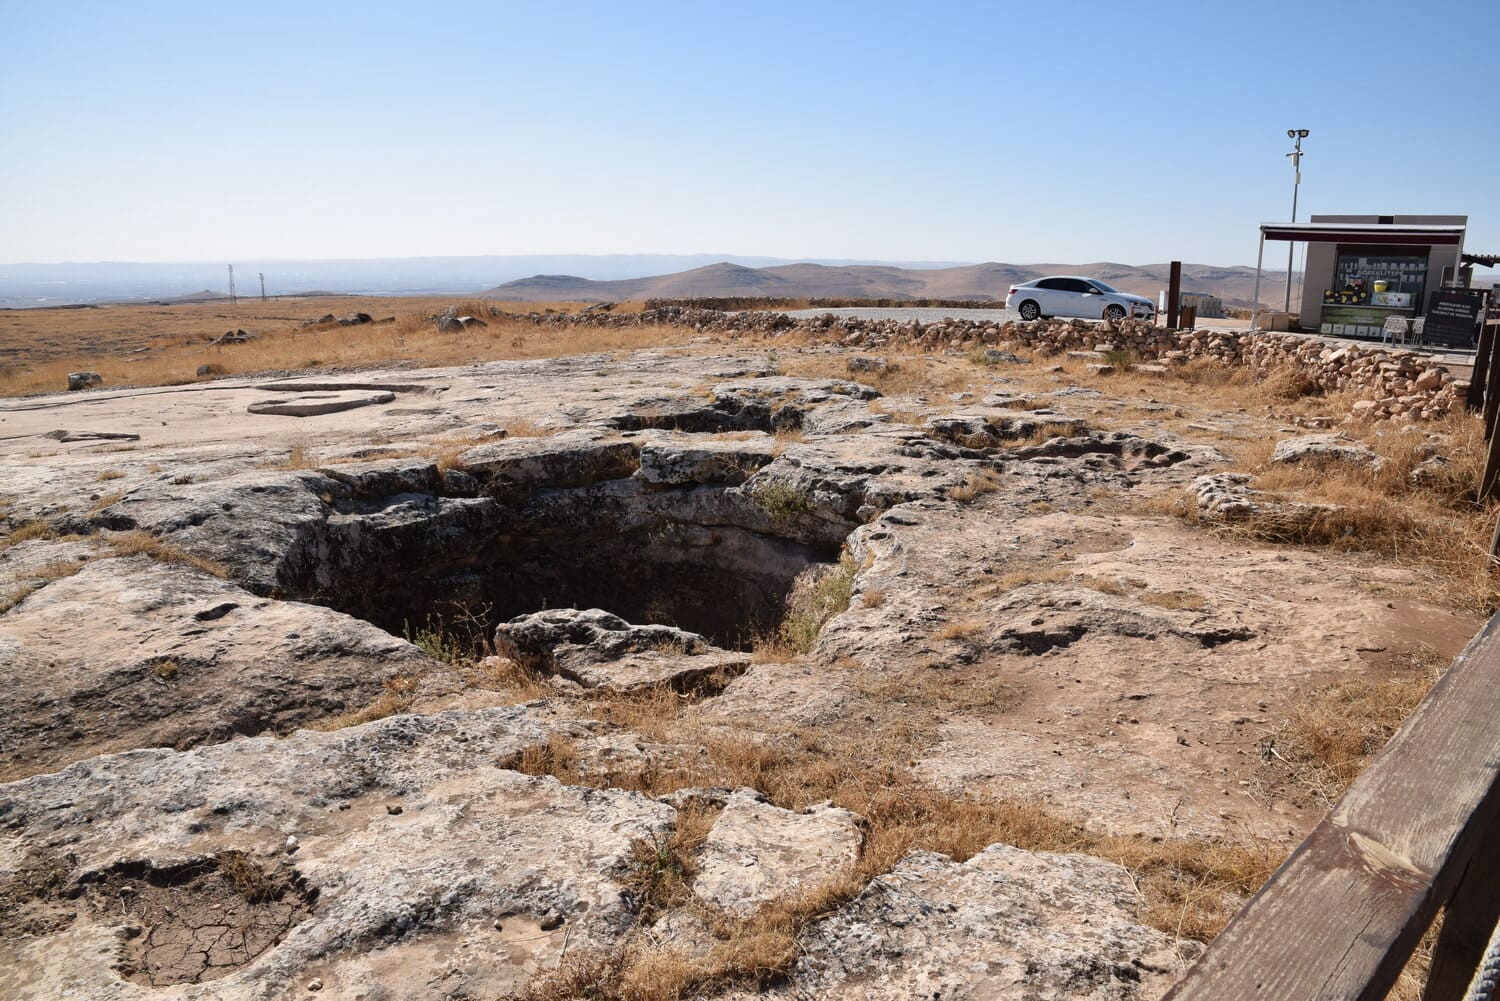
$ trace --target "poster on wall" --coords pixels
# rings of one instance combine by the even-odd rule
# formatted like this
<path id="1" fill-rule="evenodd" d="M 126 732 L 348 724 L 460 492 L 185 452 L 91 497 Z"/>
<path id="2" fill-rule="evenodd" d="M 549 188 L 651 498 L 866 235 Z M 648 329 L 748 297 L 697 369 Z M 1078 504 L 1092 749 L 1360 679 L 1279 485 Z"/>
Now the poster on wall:
<path id="1" fill-rule="evenodd" d="M 1423 339 L 1424 343 L 1466 348 L 1474 346 L 1481 310 L 1481 296 L 1464 292 L 1440 291 L 1433 295 L 1426 317 Z"/>
<path id="2" fill-rule="evenodd" d="M 1328 335 L 1348 337 L 1381 338 L 1386 318 L 1392 315 L 1403 315 L 1391 309 L 1365 306 L 1343 306 L 1323 305 L 1320 316 L 1320 332 Z"/>
<path id="3" fill-rule="evenodd" d="M 1426 254 L 1397 254 L 1341 249 L 1337 258 L 1334 277 L 1334 291 L 1357 287 L 1367 296 L 1373 293 L 1411 297 L 1408 308 L 1421 294 L 1426 286 L 1428 258 Z"/>

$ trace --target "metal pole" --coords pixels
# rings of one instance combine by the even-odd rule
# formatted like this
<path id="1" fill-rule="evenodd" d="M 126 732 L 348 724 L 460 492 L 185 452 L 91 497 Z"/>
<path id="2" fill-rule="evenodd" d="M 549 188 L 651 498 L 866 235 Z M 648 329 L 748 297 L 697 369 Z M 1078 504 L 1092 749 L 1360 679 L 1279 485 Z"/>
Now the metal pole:
<path id="1" fill-rule="evenodd" d="M 1294 194 L 1292 208 L 1291 223 L 1296 224 L 1298 197 L 1300 182 L 1301 139 L 1308 135 L 1308 130 L 1288 130 L 1288 137 L 1294 139 L 1294 151 L 1286 155 L 1292 159 L 1294 170 Z M 1289 241 L 1285 300 L 1284 311 L 1290 314 L 1290 301 L 1292 289 L 1295 242 Z"/>
<path id="2" fill-rule="evenodd" d="M 1261 229 L 1257 261 L 1256 278 L 1252 302 L 1252 312 L 1249 329 L 1253 331 L 1256 327 L 1256 320 L 1258 313 L 1259 299 L 1265 239 L 1264 228 Z"/>
<path id="3" fill-rule="evenodd" d="M 1169 268 L 1169 284 L 1167 306 L 1167 327 L 1174 330 L 1178 328 L 1180 315 L 1181 281 L 1181 271 L 1182 265 L 1180 261 L 1171 261 Z"/>

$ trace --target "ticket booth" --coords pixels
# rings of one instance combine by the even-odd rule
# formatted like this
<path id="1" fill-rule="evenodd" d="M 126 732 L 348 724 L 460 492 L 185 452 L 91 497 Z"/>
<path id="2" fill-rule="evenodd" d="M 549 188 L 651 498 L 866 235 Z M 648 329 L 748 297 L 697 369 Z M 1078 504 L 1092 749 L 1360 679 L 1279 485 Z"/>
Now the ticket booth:
<path id="1" fill-rule="evenodd" d="M 1380 339 L 1387 319 L 1393 316 L 1414 319 L 1424 315 L 1434 294 L 1440 289 L 1446 273 L 1450 281 L 1460 268 L 1467 216 L 1315 216 L 1306 224 L 1262 224 L 1261 253 L 1267 240 L 1307 243 L 1307 251 L 1297 329 L 1335 336 Z M 1258 259 L 1256 297 L 1258 303 L 1261 280 Z"/>

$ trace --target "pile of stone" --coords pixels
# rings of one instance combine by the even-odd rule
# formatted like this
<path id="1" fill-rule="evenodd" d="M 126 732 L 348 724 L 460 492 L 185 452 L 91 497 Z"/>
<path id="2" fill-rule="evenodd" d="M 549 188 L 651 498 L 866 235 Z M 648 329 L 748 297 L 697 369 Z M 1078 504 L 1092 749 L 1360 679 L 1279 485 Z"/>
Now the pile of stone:
<path id="1" fill-rule="evenodd" d="M 1231 366 L 1253 366 L 1262 377 L 1282 369 L 1302 373 L 1317 392 L 1351 392 L 1364 398 L 1354 404 L 1351 416 L 1360 419 L 1436 419 L 1462 409 L 1468 382 L 1455 378 L 1444 366 L 1417 352 L 1354 344 L 1333 345 L 1317 337 L 1288 333 L 1209 330 L 1176 331 L 1133 320 L 1101 324 L 1079 320 L 1018 321 L 947 319 L 927 323 L 917 319 L 842 317 L 830 313 L 795 319 L 783 313 L 761 311 L 727 312 L 664 304 L 638 314 L 590 313 L 529 313 L 523 318 L 542 326 L 602 326 L 664 325 L 687 326 L 704 333 L 767 335 L 790 333 L 860 349 L 969 349 L 998 346 L 1044 354 L 1096 351 L 1103 342 L 1111 350 L 1129 353 L 1142 362 L 1157 361 L 1169 367 L 1205 359 Z"/>
<path id="2" fill-rule="evenodd" d="M 1413 351 L 1392 351 L 1377 347 L 1351 344 L 1336 347 L 1318 339 L 1289 334 L 1266 333 L 1242 336 L 1242 362 L 1264 373 L 1279 368 L 1292 368 L 1306 375 L 1319 390 L 1326 392 L 1354 392 L 1366 397 L 1353 404 L 1354 415 L 1367 420 L 1407 416 L 1420 419 L 1434 419 L 1462 409 L 1468 384 L 1428 358 Z"/>

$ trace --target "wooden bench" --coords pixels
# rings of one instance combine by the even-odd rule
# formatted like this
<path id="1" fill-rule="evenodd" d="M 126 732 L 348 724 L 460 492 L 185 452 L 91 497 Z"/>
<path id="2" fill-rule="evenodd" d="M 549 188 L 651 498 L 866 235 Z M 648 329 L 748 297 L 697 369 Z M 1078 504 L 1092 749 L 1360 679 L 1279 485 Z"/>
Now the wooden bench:
<path id="1" fill-rule="evenodd" d="M 1181 980 L 1166 995 L 1164 1001 L 1323 1001 L 1384 999 L 1440 908 L 1447 907 L 1423 1001 L 1461 1000 L 1500 915 L 1500 623 L 1498 614 L 1479 632 L 1405 724 L 1262 889 L 1253 896 Z"/>

